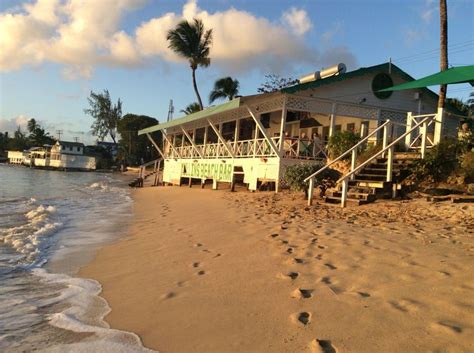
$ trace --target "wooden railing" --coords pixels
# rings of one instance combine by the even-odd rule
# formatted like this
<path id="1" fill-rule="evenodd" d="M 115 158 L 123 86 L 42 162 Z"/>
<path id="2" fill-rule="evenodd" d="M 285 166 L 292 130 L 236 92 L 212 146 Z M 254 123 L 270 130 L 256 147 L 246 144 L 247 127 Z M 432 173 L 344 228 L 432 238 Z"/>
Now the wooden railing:
<path id="1" fill-rule="evenodd" d="M 197 145 L 188 145 L 175 147 L 169 150 L 168 157 L 173 158 L 192 159 L 207 158 L 211 159 L 216 158 L 243 158 L 266 157 L 277 157 L 269 142 L 263 137 L 258 139 L 240 140 L 236 142 L 228 141 L 225 146 L 222 142 Z M 291 138 L 285 138 L 283 147 L 282 158 L 313 159 L 321 159 L 326 158 L 326 154 L 323 145 L 319 143 L 315 143 L 307 139 Z M 272 137 L 271 139 L 275 146 L 280 149 L 280 137 Z"/>

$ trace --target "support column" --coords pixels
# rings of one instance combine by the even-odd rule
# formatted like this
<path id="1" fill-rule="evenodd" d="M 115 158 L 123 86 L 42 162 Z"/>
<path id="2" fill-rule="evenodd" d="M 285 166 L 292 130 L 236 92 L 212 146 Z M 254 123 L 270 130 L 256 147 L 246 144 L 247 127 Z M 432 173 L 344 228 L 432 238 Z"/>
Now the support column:
<path id="1" fill-rule="evenodd" d="M 443 136 L 443 132 L 444 128 L 445 120 L 446 119 L 445 114 L 444 108 L 438 108 L 434 123 L 435 124 L 434 131 L 434 137 L 433 142 L 436 146 L 441 140 Z"/>
<path id="2" fill-rule="evenodd" d="M 330 116 L 329 134 L 329 138 L 333 136 L 335 132 L 336 118 L 337 107 L 337 103 L 333 103 L 332 108 L 332 112 Z"/>
<path id="3" fill-rule="evenodd" d="M 234 154 L 238 155 L 237 154 L 237 149 L 238 141 L 240 133 L 240 119 L 237 119 L 236 122 L 234 136 Z"/>
<path id="4" fill-rule="evenodd" d="M 281 121 L 280 129 L 279 144 L 278 148 L 279 150 L 279 155 L 280 157 L 283 156 L 284 150 L 284 143 L 285 135 L 284 137 L 286 121 L 287 114 L 286 103 L 286 98 L 285 100 L 282 108 Z"/>
<path id="5" fill-rule="evenodd" d="M 256 157 L 257 149 L 257 145 L 258 133 L 259 129 L 257 125 L 257 121 L 260 121 L 260 114 L 258 114 L 255 118 L 255 125 L 254 138 L 253 155 L 254 159 Z"/>
<path id="6" fill-rule="evenodd" d="M 407 114 L 407 118 L 406 131 L 407 132 L 411 130 L 414 124 L 413 125 L 414 120 L 412 114 L 412 112 L 408 112 Z M 409 150 L 410 148 L 411 143 L 412 139 L 412 131 L 405 136 L 405 146 L 406 150 Z"/>
<path id="7" fill-rule="evenodd" d="M 205 126 L 204 134 L 203 149 L 203 156 L 206 156 L 206 150 L 208 135 L 208 126 Z"/>

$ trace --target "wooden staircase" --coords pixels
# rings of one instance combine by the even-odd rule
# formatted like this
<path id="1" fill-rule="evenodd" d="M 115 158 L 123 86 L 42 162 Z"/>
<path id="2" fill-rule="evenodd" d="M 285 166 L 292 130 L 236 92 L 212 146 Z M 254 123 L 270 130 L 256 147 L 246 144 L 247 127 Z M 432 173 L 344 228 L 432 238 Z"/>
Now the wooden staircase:
<path id="1" fill-rule="evenodd" d="M 128 184 L 131 187 L 143 187 L 144 182 L 148 177 L 153 176 L 154 176 L 154 180 L 152 186 L 154 186 L 158 185 L 159 173 L 160 173 L 161 159 L 158 159 L 151 161 L 144 164 L 140 166 L 139 170 L 139 174 L 137 178 L 136 178 Z M 147 169 L 147 167 L 152 166 L 153 164 L 153 169 Z"/>
<path id="2" fill-rule="evenodd" d="M 394 154 L 392 173 L 392 181 L 387 183 L 387 158 L 378 158 L 363 168 L 356 174 L 354 179 L 349 182 L 349 187 L 346 201 L 348 205 L 360 205 L 372 202 L 379 198 L 392 198 L 396 196 L 397 191 L 401 189 L 401 183 L 409 174 L 409 168 L 413 162 L 421 157 L 420 153 L 416 152 L 400 152 Z M 338 189 L 334 191 L 328 192 L 324 198 L 326 203 L 341 203 L 342 192 L 341 185 L 338 185 Z"/>

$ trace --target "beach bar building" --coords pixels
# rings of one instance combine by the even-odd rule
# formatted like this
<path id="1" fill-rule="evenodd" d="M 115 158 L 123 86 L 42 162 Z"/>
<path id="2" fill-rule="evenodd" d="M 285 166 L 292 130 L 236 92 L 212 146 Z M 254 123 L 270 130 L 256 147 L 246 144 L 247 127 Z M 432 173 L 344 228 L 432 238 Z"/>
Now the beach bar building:
<path id="1" fill-rule="evenodd" d="M 269 93 L 240 97 L 228 102 L 161 124 L 140 130 L 138 135 L 147 135 L 164 160 L 163 182 L 180 186 L 184 181 L 200 180 L 202 184 L 211 179 L 215 189 L 219 182 L 233 183 L 241 180 L 251 190 L 256 190 L 260 184 L 273 183 L 278 190 L 287 167 L 295 164 L 312 163 L 316 160 L 325 160 L 325 144 L 336 131 L 351 130 L 366 137 L 389 119 L 392 123 L 388 135 L 381 132 L 373 135 L 367 142 L 377 144 L 383 139 L 402 135 L 407 129 L 412 112 L 419 115 L 436 111 L 438 96 L 426 88 L 393 92 L 377 92 L 381 89 L 415 80 L 391 62 L 345 73 L 343 64 L 301 79 L 299 84 Z M 442 135 L 456 135 L 459 118 L 446 112 L 440 128 L 432 124 L 428 129 L 428 148 L 440 141 Z M 159 147 L 150 134 L 161 130 L 163 145 Z"/>

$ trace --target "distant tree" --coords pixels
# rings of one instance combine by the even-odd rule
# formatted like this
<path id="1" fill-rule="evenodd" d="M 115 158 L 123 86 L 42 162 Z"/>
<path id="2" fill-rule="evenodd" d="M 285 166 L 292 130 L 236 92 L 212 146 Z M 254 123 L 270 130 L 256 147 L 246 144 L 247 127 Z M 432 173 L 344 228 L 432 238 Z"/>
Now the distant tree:
<path id="1" fill-rule="evenodd" d="M 215 100 L 220 99 L 226 99 L 231 100 L 235 98 L 239 93 L 239 81 L 235 80 L 230 77 L 226 77 L 219 79 L 215 82 L 214 87 L 210 94 L 209 99 L 209 103 L 212 104 Z"/>
<path id="2" fill-rule="evenodd" d="M 29 144 L 32 146 L 41 146 L 45 144 L 53 144 L 55 139 L 51 137 L 48 132 L 47 132 L 39 125 L 35 119 L 30 119 L 27 124 L 27 128 L 29 132 L 28 139 Z"/>
<path id="3" fill-rule="evenodd" d="M 265 75 L 266 81 L 256 90 L 260 93 L 269 93 L 273 92 L 278 91 L 286 87 L 292 86 L 298 83 L 298 80 L 293 78 L 287 78 L 281 77 L 278 75 L 272 74 L 268 74 L 270 75 Z"/>
<path id="4" fill-rule="evenodd" d="M 27 139 L 25 135 L 22 131 L 20 127 L 19 125 L 16 130 L 13 137 L 8 140 L 7 149 L 10 150 L 15 150 L 22 151 L 28 148 L 29 148 L 28 140 Z"/>
<path id="5" fill-rule="evenodd" d="M 3 132 L 5 133 L 0 132 L 0 156 L 4 156 L 7 149 L 9 138 L 8 132 Z"/>
<path id="6" fill-rule="evenodd" d="M 140 164 L 141 160 L 147 161 L 158 158 L 158 153 L 155 148 L 149 140 L 146 135 L 142 135 L 138 136 L 138 131 L 158 124 L 158 120 L 152 117 L 143 115 L 125 114 L 118 124 L 118 131 L 120 135 L 119 147 L 120 159 L 126 159 L 129 164 Z M 162 144 L 162 137 L 161 132 L 154 132 L 150 134 L 154 140 L 161 148 Z"/>
<path id="7" fill-rule="evenodd" d="M 199 67 L 208 67 L 212 61 L 209 56 L 212 43 L 212 29 L 205 30 L 202 20 L 195 18 L 191 24 L 186 20 L 179 22 L 175 29 L 169 30 L 167 34 L 167 39 L 169 43 L 168 48 L 172 49 L 178 55 L 188 60 L 192 71 L 192 78 L 193 86 L 201 111 L 203 108 L 202 100 L 197 87 L 195 71 Z"/>
<path id="8" fill-rule="evenodd" d="M 474 92 L 471 92 L 469 97 L 467 101 L 467 104 L 469 108 L 469 115 L 471 118 L 474 114 Z"/>
<path id="9" fill-rule="evenodd" d="M 194 113 L 195 113 L 201 110 L 199 103 L 195 102 L 191 103 L 184 109 L 180 111 L 187 115 Z"/>
<path id="10" fill-rule="evenodd" d="M 33 117 L 32 119 L 28 120 L 27 127 L 27 129 L 30 134 L 33 133 L 38 126 L 36 121 Z"/>
<path id="11" fill-rule="evenodd" d="M 112 104 L 108 89 L 102 93 L 96 93 L 91 90 L 90 97 L 88 97 L 89 108 L 84 109 L 85 113 L 93 117 L 94 121 L 91 127 L 92 135 L 97 136 L 101 141 L 108 135 L 110 136 L 114 143 L 116 143 L 116 133 L 118 124 L 122 117 L 122 102 L 119 98 L 116 104 Z"/>
<path id="12" fill-rule="evenodd" d="M 465 103 L 461 100 L 456 98 L 447 98 L 446 101 L 446 103 L 452 106 L 458 110 L 464 115 L 468 115 L 469 109 L 469 105 Z"/>

